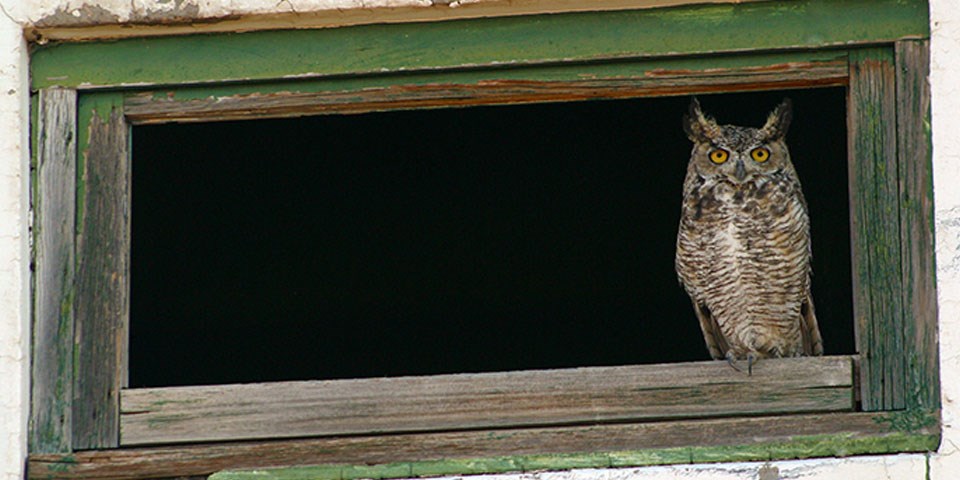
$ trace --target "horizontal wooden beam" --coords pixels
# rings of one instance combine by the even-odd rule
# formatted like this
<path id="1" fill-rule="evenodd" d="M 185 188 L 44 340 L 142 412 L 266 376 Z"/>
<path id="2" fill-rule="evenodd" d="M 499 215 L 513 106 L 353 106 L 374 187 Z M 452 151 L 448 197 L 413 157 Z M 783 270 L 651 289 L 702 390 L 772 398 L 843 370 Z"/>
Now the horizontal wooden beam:
<path id="1" fill-rule="evenodd" d="M 38 46 L 31 56 L 31 87 L 68 86 L 80 88 L 124 87 L 340 77 L 351 75 L 376 75 L 457 69 L 507 68 L 659 57 L 780 50 L 800 50 L 893 42 L 905 38 L 929 37 L 928 8 L 923 0 L 795 0 L 784 2 L 756 2 L 608 12 L 591 12 L 412 24 L 366 25 L 354 27 L 128 39 L 111 42 L 64 43 Z"/>
<path id="2" fill-rule="evenodd" d="M 282 11 L 287 5 L 275 5 L 272 12 L 264 12 L 263 5 L 254 5 L 252 9 L 243 9 L 247 4 L 234 4 L 229 12 L 198 12 L 191 14 L 186 7 L 172 16 L 168 10 L 141 11 L 137 18 L 125 22 L 110 15 L 76 16 L 61 12 L 33 23 L 32 28 L 24 32 L 30 42 L 107 40 L 138 37 L 261 31 L 265 30 L 326 28 L 379 23 L 404 23 L 574 12 L 649 9 L 708 3 L 737 3 L 768 0 L 473 0 L 464 2 L 453 0 L 436 0 L 428 3 L 418 0 L 368 0 L 361 3 L 348 0 L 299 4 L 296 10 Z"/>
<path id="3" fill-rule="evenodd" d="M 696 64 L 674 61 L 660 61 L 606 76 L 606 68 L 593 69 L 590 80 L 581 78 L 589 70 L 581 68 L 571 72 L 555 69 L 555 79 L 512 78 L 517 72 L 500 72 L 488 79 L 459 76 L 446 76 L 441 84 L 430 78 L 408 77 L 402 85 L 361 84 L 350 89 L 339 89 L 330 85 L 316 86 L 314 91 L 301 87 L 299 91 L 283 90 L 252 95 L 242 89 L 234 94 L 211 95 L 195 98 L 189 92 L 161 91 L 130 95 L 125 102 L 125 114 L 133 124 L 147 124 L 288 117 L 338 113 L 355 113 L 401 109 L 627 98 L 724 92 L 846 85 L 848 73 L 846 56 L 835 52 L 827 55 L 803 55 L 757 56 L 735 63 L 718 61 Z"/>
<path id="4" fill-rule="evenodd" d="M 222 470 L 329 464 L 338 478 L 375 478 L 587 467 L 635 466 L 657 464 L 783 459 L 934 450 L 939 442 L 939 429 L 935 412 L 876 412 L 819 414 L 562 427 L 342 437 L 115 449 L 67 454 L 34 454 L 29 457 L 28 474 L 29 479 L 140 479 L 208 475 Z M 326 478 L 315 471 L 309 478 Z"/>
<path id="5" fill-rule="evenodd" d="M 852 359 L 846 356 L 763 360 L 749 376 L 720 361 L 651 365 L 428 376 L 135 389 L 128 389 L 121 392 L 121 446 L 392 432 L 434 431 L 552 425 L 781 413 L 853 411 Z"/>

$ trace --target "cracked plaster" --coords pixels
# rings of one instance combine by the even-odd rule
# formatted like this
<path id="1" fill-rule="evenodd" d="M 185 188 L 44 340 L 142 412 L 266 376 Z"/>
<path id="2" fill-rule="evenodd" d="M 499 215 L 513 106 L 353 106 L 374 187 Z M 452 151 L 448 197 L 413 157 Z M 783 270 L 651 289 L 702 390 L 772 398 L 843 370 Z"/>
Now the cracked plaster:
<path id="1" fill-rule="evenodd" d="M 0 173 L 0 480 L 12 480 L 20 477 L 23 469 L 22 460 L 26 450 L 25 438 L 27 421 L 28 389 L 27 377 L 28 327 L 28 275 L 24 253 L 28 251 L 25 234 L 27 213 L 25 194 L 27 190 L 27 129 L 26 115 L 28 97 L 27 90 L 26 45 L 23 39 L 21 26 L 11 18 L 5 8 L 0 8 L 0 73 Z"/>

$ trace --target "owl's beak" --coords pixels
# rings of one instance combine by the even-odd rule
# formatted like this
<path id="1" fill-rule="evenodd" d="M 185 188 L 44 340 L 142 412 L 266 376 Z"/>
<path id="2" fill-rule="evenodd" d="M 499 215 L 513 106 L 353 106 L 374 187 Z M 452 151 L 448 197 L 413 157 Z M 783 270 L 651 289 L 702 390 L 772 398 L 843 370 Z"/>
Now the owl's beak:
<path id="1" fill-rule="evenodd" d="M 743 160 L 741 159 L 737 159 L 735 165 L 735 176 L 738 181 L 742 182 L 746 178 L 746 173 Z"/>

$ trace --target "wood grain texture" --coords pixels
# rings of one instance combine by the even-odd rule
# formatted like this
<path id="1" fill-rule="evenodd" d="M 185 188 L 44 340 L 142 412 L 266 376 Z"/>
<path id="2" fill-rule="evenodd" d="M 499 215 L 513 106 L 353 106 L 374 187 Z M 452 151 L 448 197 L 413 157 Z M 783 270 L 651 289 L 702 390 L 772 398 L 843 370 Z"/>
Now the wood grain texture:
<path id="1" fill-rule="evenodd" d="M 431 462 L 449 461 L 461 473 L 475 471 L 465 467 L 472 464 L 483 467 L 485 462 L 472 459 L 487 459 L 487 471 L 496 471 L 491 460 L 514 463 L 506 469 L 513 471 L 549 468 L 553 457 L 558 463 L 597 467 L 700 462 L 737 459 L 759 460 L 927 450 L 935 442 L 939 431 L 922 428 L 906 433 L 892 429 L 894 413 L 841 413 L 620 424 L 365 436 L 354 436 L 274 441 L 131 448 L 76 453 L 72 455 L 44 454 L 30 456 L 28 474 L 31 479 L 137 479 L 204 475 L 227 469 L 329 464 L 363 473 L 365 466 L 392 465 L 393 477 L 404 477 L 416 467 L 429 474 Z M 396 465 L 397 462 L 416 462 L 408 466 Z"/>
<path id="2" fill-rule="evenodd" d="M 37 128 L 38 148 L 36 159 L 37 190 L 33 197 L 35 245 L 34 259 L 35 265 L 33 301 L 33 331 L 30 434 L 29 447 L 31 452 L 65 452 L 71 449 L 72 412 L 73 352 L 74 312 L 72 303 L 75 253 L 76 122 L 77 94 L 75 89 L 43 89 L 39 92 Z"/>
<path id="3" fill-rule="evenodd" d="M 845 85 L 848 73 L 846 58 L 839 60 L 809 61 L 699 70 L 650 70 L 643 77 L 625 78 L 621 75 L 612 78 L 571 81 L 517 80 L 505 79 L 458 83 L 448 81 L 440 83 L 411 84 L 337 91 L 305 92 L 280 92 L 254 95 L 244 94 L 181 100 L 172 95 L 140 94 L 127 98 L 124 111 L 132 124 L 143 124 L 286 117 L 339 113 L 356 113 L 401 109 L 604 99 L 759 90 L 775 88 L 792 88 Z M 590 69 L 579 69 L 585 76 Z"/>
<path id="4" fill-rule="evenodd" d="M 138 86 L 341 77 L 355 75 L 379 75 L 457 69 L 498 68 L 556 64 L 562 62 L 594 62 L 668 56 L 845 47 L 929 36 L 928 6 L 924 0 L 794 0 L 786 2 L 748 2 L 731 5 L 694 5 L 671 8 L 613 12 L 592 12 L 408 24 L 358 26 L 354 27 L 128 39 L 111 42 L 51 43 L 37 47 L 31 56 L 31 79 L 33 88 L 52 86 Z M 856 19 L 856 28 L 851 28 L 850 19 Z"/>
<path id="5" fill-rule="evenodd" d="M 892 48 L 853 50 L 850 55 L 850 72 L 848 106 L 849 156 L 852 259 L 855 321 L 858 351 L 861 356 L 861 398 L 863 410 L 904 409 L 904 335 L 900 240 L 900 229 L 894 58 Z"/>
<path id="6" fill-rule="evenodd" d="M 701 362 L 654 365 L 368 379 L 136 389 L 123 390 L 121 405 L 121 445 L 133 445 L 396 432 L 429 431 L 719 416 L 769 414 L 783 412 L 852 411 L 852 362 L 848 356 L 764 360 L 749 377 L 732 369 L 724 362 Z"/>
<path id="7" fill-rule="evenodd" d="M 431 9 L 416 1 L 381 2 L 379 7 L 370 2 L 354 4 L 351 8 L 330 8 L 321 4 L 312 10 L 276 11 L 267 15 L 250 15 L 238 10 L 231 18 L 201 17 L 183 17 L 184 23 L 174 23 L 166 11 L 161 11 L 151 20 L 151 10 L 138 19 L 136 27 L 111 21 L 107 23 L 79 26 L 75 17 L 36 23 L 25 34 L 28 41 L 90 41 L 149 36 L 167 36 L 200 33 L 225 33 L 265 30 L 330 28 L 377 23 L 403 23 L 544 14 L 584 11 L 632 10 L 673 7 L 695 4 L 716 3 L 738 3 L 769 0 L 593 0 L 586 2 L 575 0 L 484 0 L 447 8 L 453 0 L 437 0 Z"/>
<path id="8" fill-rule="evenodd" d="M 906 401 L 910 408 L 935 409 L 940 405 L 937 313 L 934 256 L 934 219 L 930 125 L 929 40 L 904 40 L 895 45 L 897 101 L 898 162 L 900 187 L 901 261 L 903 272 L 903 303 L 905 322 L 905 356 L 908 367 Z"/>
<path id="9" fill-rule="evenodd" d="M 107 106 L 108 112 L 93 112 L 89 117 L 86 149 L 80 181 L 83 189 L 78 250 L 75 339 L 77 361 L 73 400 L 74 448 L 81 449 L 116 447 L 119 443 L 119 392 L 124 380 L 128 317 L 129 247 L 130 235 L 129 200 L 130 178 L 128 152 L 128 127 L 120 108 Z"/>

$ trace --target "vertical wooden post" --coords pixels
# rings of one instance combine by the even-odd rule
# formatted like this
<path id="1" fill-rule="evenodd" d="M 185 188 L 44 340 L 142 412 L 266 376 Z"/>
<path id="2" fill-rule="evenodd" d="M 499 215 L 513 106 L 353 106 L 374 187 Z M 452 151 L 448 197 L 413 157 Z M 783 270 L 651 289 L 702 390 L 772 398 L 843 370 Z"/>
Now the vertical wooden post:
<path id="1" fill-rule="evenodd" d="M 855 320 L 858 350 L 861 360 L 861 388 L 862 408 L 866 411 L 904 409 L 903 387 L 904 383 L 902 281 L 900 245 L 901 240 L 900 225 L 894 56 L 891 48 L 853 50 L 850 55 L 850 72 L 848 102 L 848 129 L 849 133 L 851 228 Z"/>
<path id="2" fill-rule="evenodd" d="M 82 188 L 78 219 L 80 229 L 77 244 L 76 344 L 77 360 L 73 412 L 73 440 L 75 449 L 109 448 L 119 446 L 119 391 L 125 381 L 125 357 L 127 338 L 129 283 L 130 191 L 130 175 L 128 149 L 128 127 L 122 112 L 122 96 L 104 93 L 106 100 L 92 101 L 91 113 L 81 110 L 80 114 L 90 116 L 87 125 L 86 148 L 79 181 Z"/>
<path id="3" fill-rule="evenodd" d="M 905 338 L 907 371 L 906 398 L 909 407 L 933 410 L 939 408 L 940 397 L 938 372 L 937 311 L 934 257 L 934 220 L 930 126 L 929 51 L 929 40 L 900 40 L 895 45 L 898 149 L 903 286 L 903 304 L 906 329 Z"/>
<path id="4" fill-rule="evenodd" d="M 33 195 L 35 246 L 34 260 L 35 264 L 33 303 L 33 333 L 30 431 L 29 444 L 30 451 L 36 453 L 67 452 L 71 450 L 72 411 L 74 312 L 72 303 L 75 253 L 76 120 L 77 92 L 69 89 L 51 88 L 39 90 L 38 99 L 36 174 L 36 189 Z"/>

